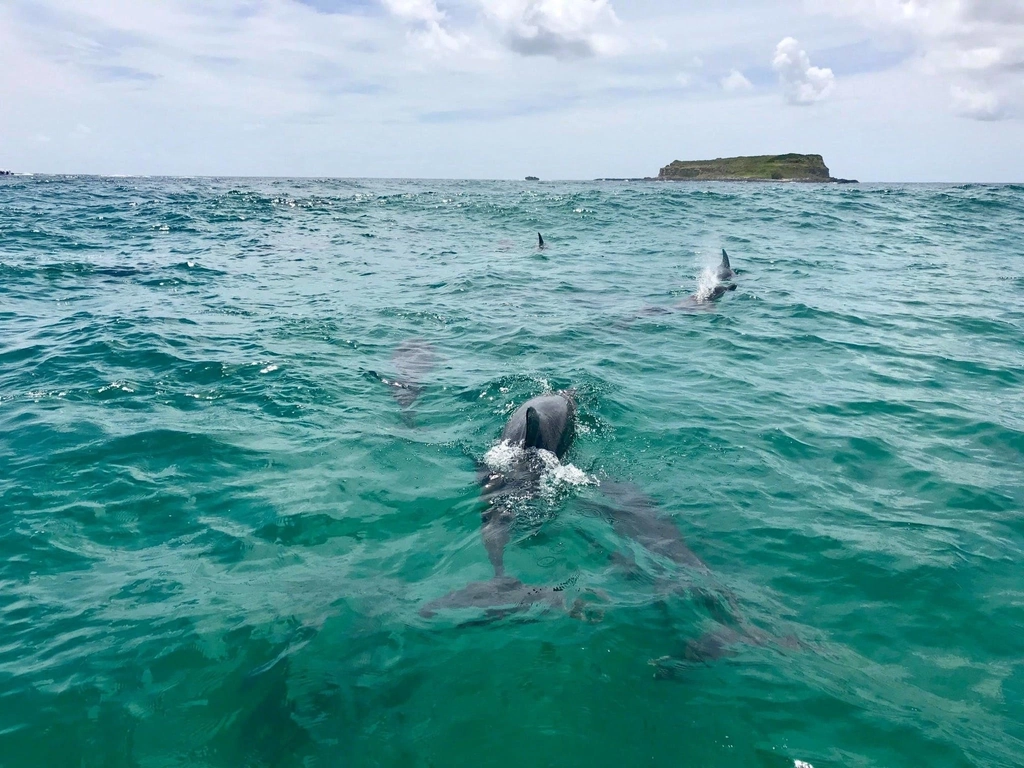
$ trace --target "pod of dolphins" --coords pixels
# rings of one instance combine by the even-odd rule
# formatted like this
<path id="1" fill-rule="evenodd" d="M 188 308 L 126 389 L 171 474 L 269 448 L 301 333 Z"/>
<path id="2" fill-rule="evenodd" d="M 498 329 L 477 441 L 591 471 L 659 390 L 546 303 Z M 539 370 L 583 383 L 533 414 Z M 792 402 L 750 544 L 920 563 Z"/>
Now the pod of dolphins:
<path id="1" fill-rule="evenodd" d="M 551 455 L 560 461 L 574 442 L 577 408 L 574 389 L 539 395 L 520 405 L 509 418 L 498 441 L 511 449 L 509 461 L 496 469 L 479 462 L 479 480 L 483 509 L 481 521 L 482 540 L 494 574 L 490 581 L 476 582 L 421 606 L 420 615 L 430 618 L 441 610 L 475 608 L 483 611 L 483 618 L 466 623 L 481 623 L 524 611 L 535 605 L 565 609 L 565 586 L 531 586 L 505 574 L 504 553 L 521 502 L 539 495 L 542 478 L 551 465 Z M 634 485 L 603 478 L 600 485 L 603 502 L 585 502 L 592 512 L 609 522 L 617 535 L 697 576 L 711 576 L 707 567 L 687 545 L 675 524 L 660 513 L 656 503 Z M 651 662 L 663 669 L 679 663 L 705 662 L 731 654 L 735 644 L 764 645 L 771 638 L 742 618 L 736 599 L 724 588 L 711 591 L 668 577 L 660 583 L 665 594 L 684 594 L 700 602 L 718 622 L 716 628 L 687 644 L 681 659 L 667 657 Z M 368 372 L 390 388 L 408 425 L 413 425 L 411 408 L 421 389 L 423 376 L 432 365 L 433 353 L 428 343 L 408 340 L 396 349 L 392 360 L 398 376 L 392 379 Z M 721 262 L 714 271 L 718 281 L 708 293 L 689 296 L 679 307 L 712 303 L 736 288 L 729 256 L 723 248 Z M 612 555 L 616 564 L 629 570 L 638 568 L 635 562 L 621 555 Z M 585 604 L 577 599 L 568 611 L 577 618 L 585 618 Z M 538 249 L 546 248 L 543 236 L 538 232 Z"/>

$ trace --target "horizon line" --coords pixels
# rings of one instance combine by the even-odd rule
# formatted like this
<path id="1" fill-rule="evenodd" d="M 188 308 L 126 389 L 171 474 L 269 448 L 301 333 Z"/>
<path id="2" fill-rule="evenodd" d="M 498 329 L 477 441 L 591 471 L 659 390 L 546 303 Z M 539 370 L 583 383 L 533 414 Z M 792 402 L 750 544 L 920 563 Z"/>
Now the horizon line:
<path id="1" fill-rule="evenodd" d="M 85 177 L 108 178 L 193 179 L 263 179 L 329 181 L 436 181 L 514 182 L 534 184 L 553 183 L 644 183 L 685 184 L 748 183 L 805 186 L 816 185 L 852 186 L 833 182 L 751 179 L 696 180 L 686 179 L 660 179 L 656 177 L 625 177 L 559 178 L 528 180 L 523 177 L 409 177 L 379 176 L 330 176 L 231 174 L 206 174 L 124 173 L 7 171 L 0 178 L 33 177 Z M 881 180 L 857 180 L 855 185 L 874 184 L 917 184 L 960 185 L 967 184 L 990 185 L 1024 185 L 1024 181 L 977 181 L 953 180 L 931 181 Z"/>

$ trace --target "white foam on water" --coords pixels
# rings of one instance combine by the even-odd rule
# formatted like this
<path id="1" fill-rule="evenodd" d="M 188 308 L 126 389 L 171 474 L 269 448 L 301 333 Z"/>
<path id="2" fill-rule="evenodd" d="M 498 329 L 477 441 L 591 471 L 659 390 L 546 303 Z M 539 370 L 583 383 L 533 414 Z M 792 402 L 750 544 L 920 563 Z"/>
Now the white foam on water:
<path id="1" fill-rule="evenodd" d="M 565 489 L 599 484 L 598 479 L 588 474 L 572 464 L 564 464 L 560 463 L 546 471 L 541 477 L 540 484 L 541 496 L 549 499 L 557 496 Z"/>
<path id="2" fill-rule="evenodd" d="M 509 444 L 507 441 L 502 441 L 493 446 L 484 456 L 484 462 L 491 469 L 496 472 L 503 472 L 511 470 L 523 457 L 525 452 L 523 448 Z"/>
<path id="3" fill-rule="evenodd" d="M 128 386 L 127 382 L 118 380 L 113 382 L 98 389 L 98 393 L 103 393 L 111 390 L 118 389 L 124 392 L 131 393 L 135 391 Z"/>
<path id="4" fill-rule="evenodd" d="M 554 453 L 541 449 L 532 452 L 532 456 L 521 447 L 502 441 L 493 446 L 484 456 L 484 462 L 493 472 L 508 472 L 515 468 L 517 464 L 534 459 L 540 463 L 539 472 L 539 492 L 542 497 L 551 498 L 568 488 L 599 484 L 599 480 L 572 464 L 563 464 Z"/>
<path id="5" fill-rule="evenodd" d="M 800 760 L 794 760 L 794 768 L 813 768 L 813 765 L 807 762 Z"/>
<path id="6" fill-rule="evenodd" d="M 258 372 L 261 374 L 266 374 L 278 370 L 278 366 L 275 364 L 269 364 L 263 368 Z"/>

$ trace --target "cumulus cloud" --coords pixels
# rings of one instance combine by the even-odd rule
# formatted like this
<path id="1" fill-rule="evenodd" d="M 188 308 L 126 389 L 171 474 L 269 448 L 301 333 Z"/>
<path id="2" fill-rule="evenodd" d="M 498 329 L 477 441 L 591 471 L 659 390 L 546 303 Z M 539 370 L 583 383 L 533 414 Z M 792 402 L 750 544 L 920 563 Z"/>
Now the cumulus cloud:
<path id="1" fill-rule="evenodd" d="M 621 52 L 626 44 L 612 32 L 620 24 L 608 0 L 479 0 L 484 12 L 497 27 L 501 39 L 510 50 L 523 55 L 546 55 L 562 58 L 584 57 Z"/>
<path id="2" fill-rule="evenodd" d="M 996 120 L 1003 117 L 1003 108 L 996 94 L 990 91 L 977 91 L 955 85 L 950 88 L 954 108 L 957 113 L 970 118 L 981 120 Z"/>
<path id="3" fill-rule="evenodd" d="M 958 113 L 974 119 L 992 120 L 1021 115 L 1024 111 L 1024 6 L 1019 0 L 826 0 L 821 0 L 820 9 L 828 13 L 856 18 L 875 28 L 904 39 L 916 52 L 916 62 L 921 71 L 946 81 L 950 89 L 952 107 Z"/>
<path id="4" fill-rule="evenodd" d="M 442 25 L 445 15 L 433 0 L 381 0 L 384 7 L 394 17 L 413 26 L 408 33 L 409 39 L 423 49 L 436 54 L 441 54 L 457 51 L 463 47 L 463 39 L 453 34 Z"/>
<path id="5" fill-rule="evenodd" d="M 552 56 L 556 58 L 580 58 L 624 52 L 627 46 L 624 40 L 614 33 L 619 23 L 609 0 L 470 0 L 460 6 L 460 20 L 467 25 L 463 30 L 455 32 L 446 14 L 434 0 L 379 0 L 391 16 L 411 26 L 409 36 L 427 48 L 437 52 L 452 51 L 471 47 L 484 48 L 496 38 L 500 46 L 523 56 Z"/>
<path id="6" fill-rule="evenodd" d="M 414 22 L 437 23 L 443 19 L 444 15 L 433 0 L 382 0 L 384 7 L 394 16 L 401 19 Z"/>
<path id="7" fill-rule="evenodd" d="M 834 90 L 835 78 L 831 69 L 812 66 L 806 52 L 800 48 L 798 41 L 791 37 L 787 37 L 778 43 L 772 63 L 773 69 L 778 73 L 787 101 L 794 105 L 809 105 L 824 99 Z"/>
<path id="8" fill-rule="evenodd" d="M 734 69 L 725 77 L 721 81 L 721 85 L 724 90 L 728 92 L 735 92 L 751 90 L 753 87 L 752 83 L 739 71 Z"/>

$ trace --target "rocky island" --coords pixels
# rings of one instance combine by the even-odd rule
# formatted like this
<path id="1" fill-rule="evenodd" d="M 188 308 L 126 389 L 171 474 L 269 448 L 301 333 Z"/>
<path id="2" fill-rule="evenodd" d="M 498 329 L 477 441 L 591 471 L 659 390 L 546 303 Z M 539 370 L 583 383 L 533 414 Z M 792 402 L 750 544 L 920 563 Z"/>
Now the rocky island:
<path id="1" fill-rule="evenodd" d="M 714 160 L 692 161 L 674 161 L 660 170 L 658 180 L 724 181 L 728 180 L 751 181 L 785 181 L 855 183 L 851 180 L 833 178 L 820 155 L 784 154 L 778 155 L 720 158 Z"/>

